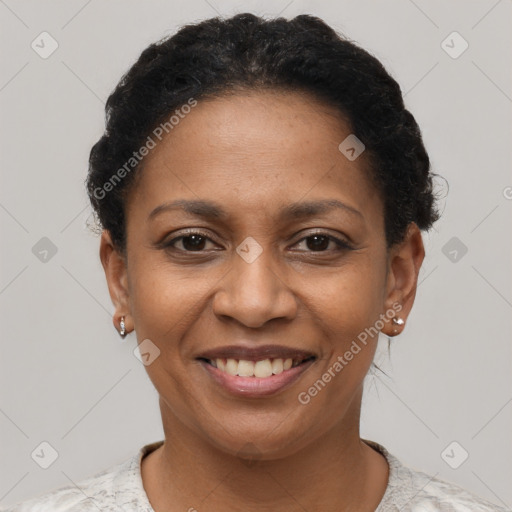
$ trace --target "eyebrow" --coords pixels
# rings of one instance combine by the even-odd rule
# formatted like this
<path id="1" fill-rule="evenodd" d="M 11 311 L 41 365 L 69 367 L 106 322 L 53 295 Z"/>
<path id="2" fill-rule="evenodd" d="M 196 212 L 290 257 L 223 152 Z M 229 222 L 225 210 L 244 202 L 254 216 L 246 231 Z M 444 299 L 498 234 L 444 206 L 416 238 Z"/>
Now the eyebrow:
<path id="1" fill-rule="evenodd" d="M 280 208 L 277 216 L 281 219 L 299 219 L 326 213 L 335 209 L 340 209 L 348 213 L 364 218 L 361 212 L 353 207 L 335 199 L 327 199 L 325 200 L 320 200 L 292 203 Z M 149 221 L 162 212 L 177 210 L 182 210 L 190 214 L 207 219 L 220 219 L 224 220 L 229 217 L 228 213 L 219 205 L 214 202 L 205 200 L 185 200 L 181 199 L 161 204 L 151 211 L 148 217 Z"/>

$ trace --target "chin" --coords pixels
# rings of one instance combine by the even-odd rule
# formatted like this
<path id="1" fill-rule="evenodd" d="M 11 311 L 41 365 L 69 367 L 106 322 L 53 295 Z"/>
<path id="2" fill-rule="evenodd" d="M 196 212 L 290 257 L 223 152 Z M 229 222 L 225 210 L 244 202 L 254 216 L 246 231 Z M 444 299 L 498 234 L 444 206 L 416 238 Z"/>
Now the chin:
<path id="1" fill-rule="evenodd" d="M 297 418 L 292 414 L 281 412 L 277 414 L 259 414 L 255 419 L 254 415 L 241 414 L 225 415 L 221 418 L 216 418 L 218 427 L 215 431 L 211 430 L 212 422 L 209 423 L 209 430 L 205 432 L 210 443 L 223 452 L 248 460 L 275 460 L 289 456 L 299 451 L 309 442 L 313 442 L 313 430 L 314 426 L 303 420 Z M 314 418 L 315 414 L 309 417 Z"/>

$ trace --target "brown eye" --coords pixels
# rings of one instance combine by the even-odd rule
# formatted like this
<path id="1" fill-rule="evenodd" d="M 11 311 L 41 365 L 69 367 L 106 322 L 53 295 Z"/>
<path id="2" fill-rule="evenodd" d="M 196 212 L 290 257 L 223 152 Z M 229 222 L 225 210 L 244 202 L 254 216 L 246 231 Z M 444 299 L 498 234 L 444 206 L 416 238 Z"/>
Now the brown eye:
<path id="1" fill-rule="evenodd" d="M 306 238 L 306 244 L 309 249 L 315 251 L 323 251 L 327 249 L 331 241 L 330 238 L 322 235 L 315 235 Z"/>
<path id="2" fill-rule="evenodd" d="M 303 238 L 297 243 L 299 244 L 305 242 L 307 252 L 330 252 L 329 246 L 331 243 L 332 250 L 333 251 L 337 251 L 351 248 L 351 246 L 346 242 L 330 235 L 326 234 L 319 233 L 317 234 L 313 234 Z M 333 243 L 335 247 L 332 247 Z"/>
<path id="3" fill-rule="evenodd" d="M 198 232 L 190 232 L 175 238 L 164 244 L 165 248 L 175 249 L 175 250 L 183 252 L 204 252 L 207 247 L 208 242 L 213 243 L 205 234 Z"/>
<path id="4" fill-rule="evenodd" d="M 204 248 L 206 240 L 203 236 L 199 235 L 188 235 L 190 236 L 181 237 L 183 247 L 188 251 L 200 251 Z"/>

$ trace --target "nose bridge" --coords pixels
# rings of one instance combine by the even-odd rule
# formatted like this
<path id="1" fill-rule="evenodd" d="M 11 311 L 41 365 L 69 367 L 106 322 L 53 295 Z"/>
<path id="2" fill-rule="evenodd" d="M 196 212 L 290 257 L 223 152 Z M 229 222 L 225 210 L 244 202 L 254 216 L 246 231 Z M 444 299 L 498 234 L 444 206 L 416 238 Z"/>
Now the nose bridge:
<path id="1" fill-rule="evenodd" d="M 221 288 L 217 291 L 214 301 L 214 312 L 218 315 L 229 316 L 250 327 L 259 327 L 269 320 L 276 318 L 292 318 L 296 310 L 296 302 L 293 292 L 278 274 L 279 270 L 274 261 L 274 256 L 270 247 L 261 245 L 254 239 L 248 236 L 237 248 L 233 256 L 232 267 L 223 280 Z"/>
<path id="2" fill-rule="evenodd" d="M 249 242 L 245 242 L 237 248 L 238 257 L 234 257 L 233 266 L 233 273 L 235 277 L 234 289 L 233 291 L 245 300 L 250 302 L 252 297 L 255 301 L 262 302 L 269 302 L 275 296 L 278 291 L 275 281 L 278 280 L 273 269 L 272 256 L 270 249 L 260 249 Z"/>

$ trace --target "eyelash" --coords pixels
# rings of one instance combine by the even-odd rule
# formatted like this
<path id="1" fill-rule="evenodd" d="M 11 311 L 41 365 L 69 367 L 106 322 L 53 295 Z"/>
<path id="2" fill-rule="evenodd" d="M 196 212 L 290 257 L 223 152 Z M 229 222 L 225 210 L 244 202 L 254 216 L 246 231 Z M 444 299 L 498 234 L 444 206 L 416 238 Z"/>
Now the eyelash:
<path id="1" fill-rule="evenodd" d="M 337 247 L 333 250 L 314 251 L 310 250 L 304 252 L 323 254 L 321 253 L 339 252 L 353 249 L 353 247 L 347 242 L 341 239 L 339 239 L 329 234 L 322 232 L 313 232 L 297 241 L 294 245 L 303 242 L 309 238 L 316 236 L 321 236 L 327 238 L 335 243 Z M 197 230 L 193 230 L 174 238 L 168 242 L 162 244 L 165 249 L 171 249 L 182 253 L 199 254 L 207 252 L 203 250 L 199 251 L 189 251 L 182 249 L 177 249 L 174 245 L 177 241 L 196 235 L 200 236 L 209 241 L 213 242 L 207 234 Z"/>

